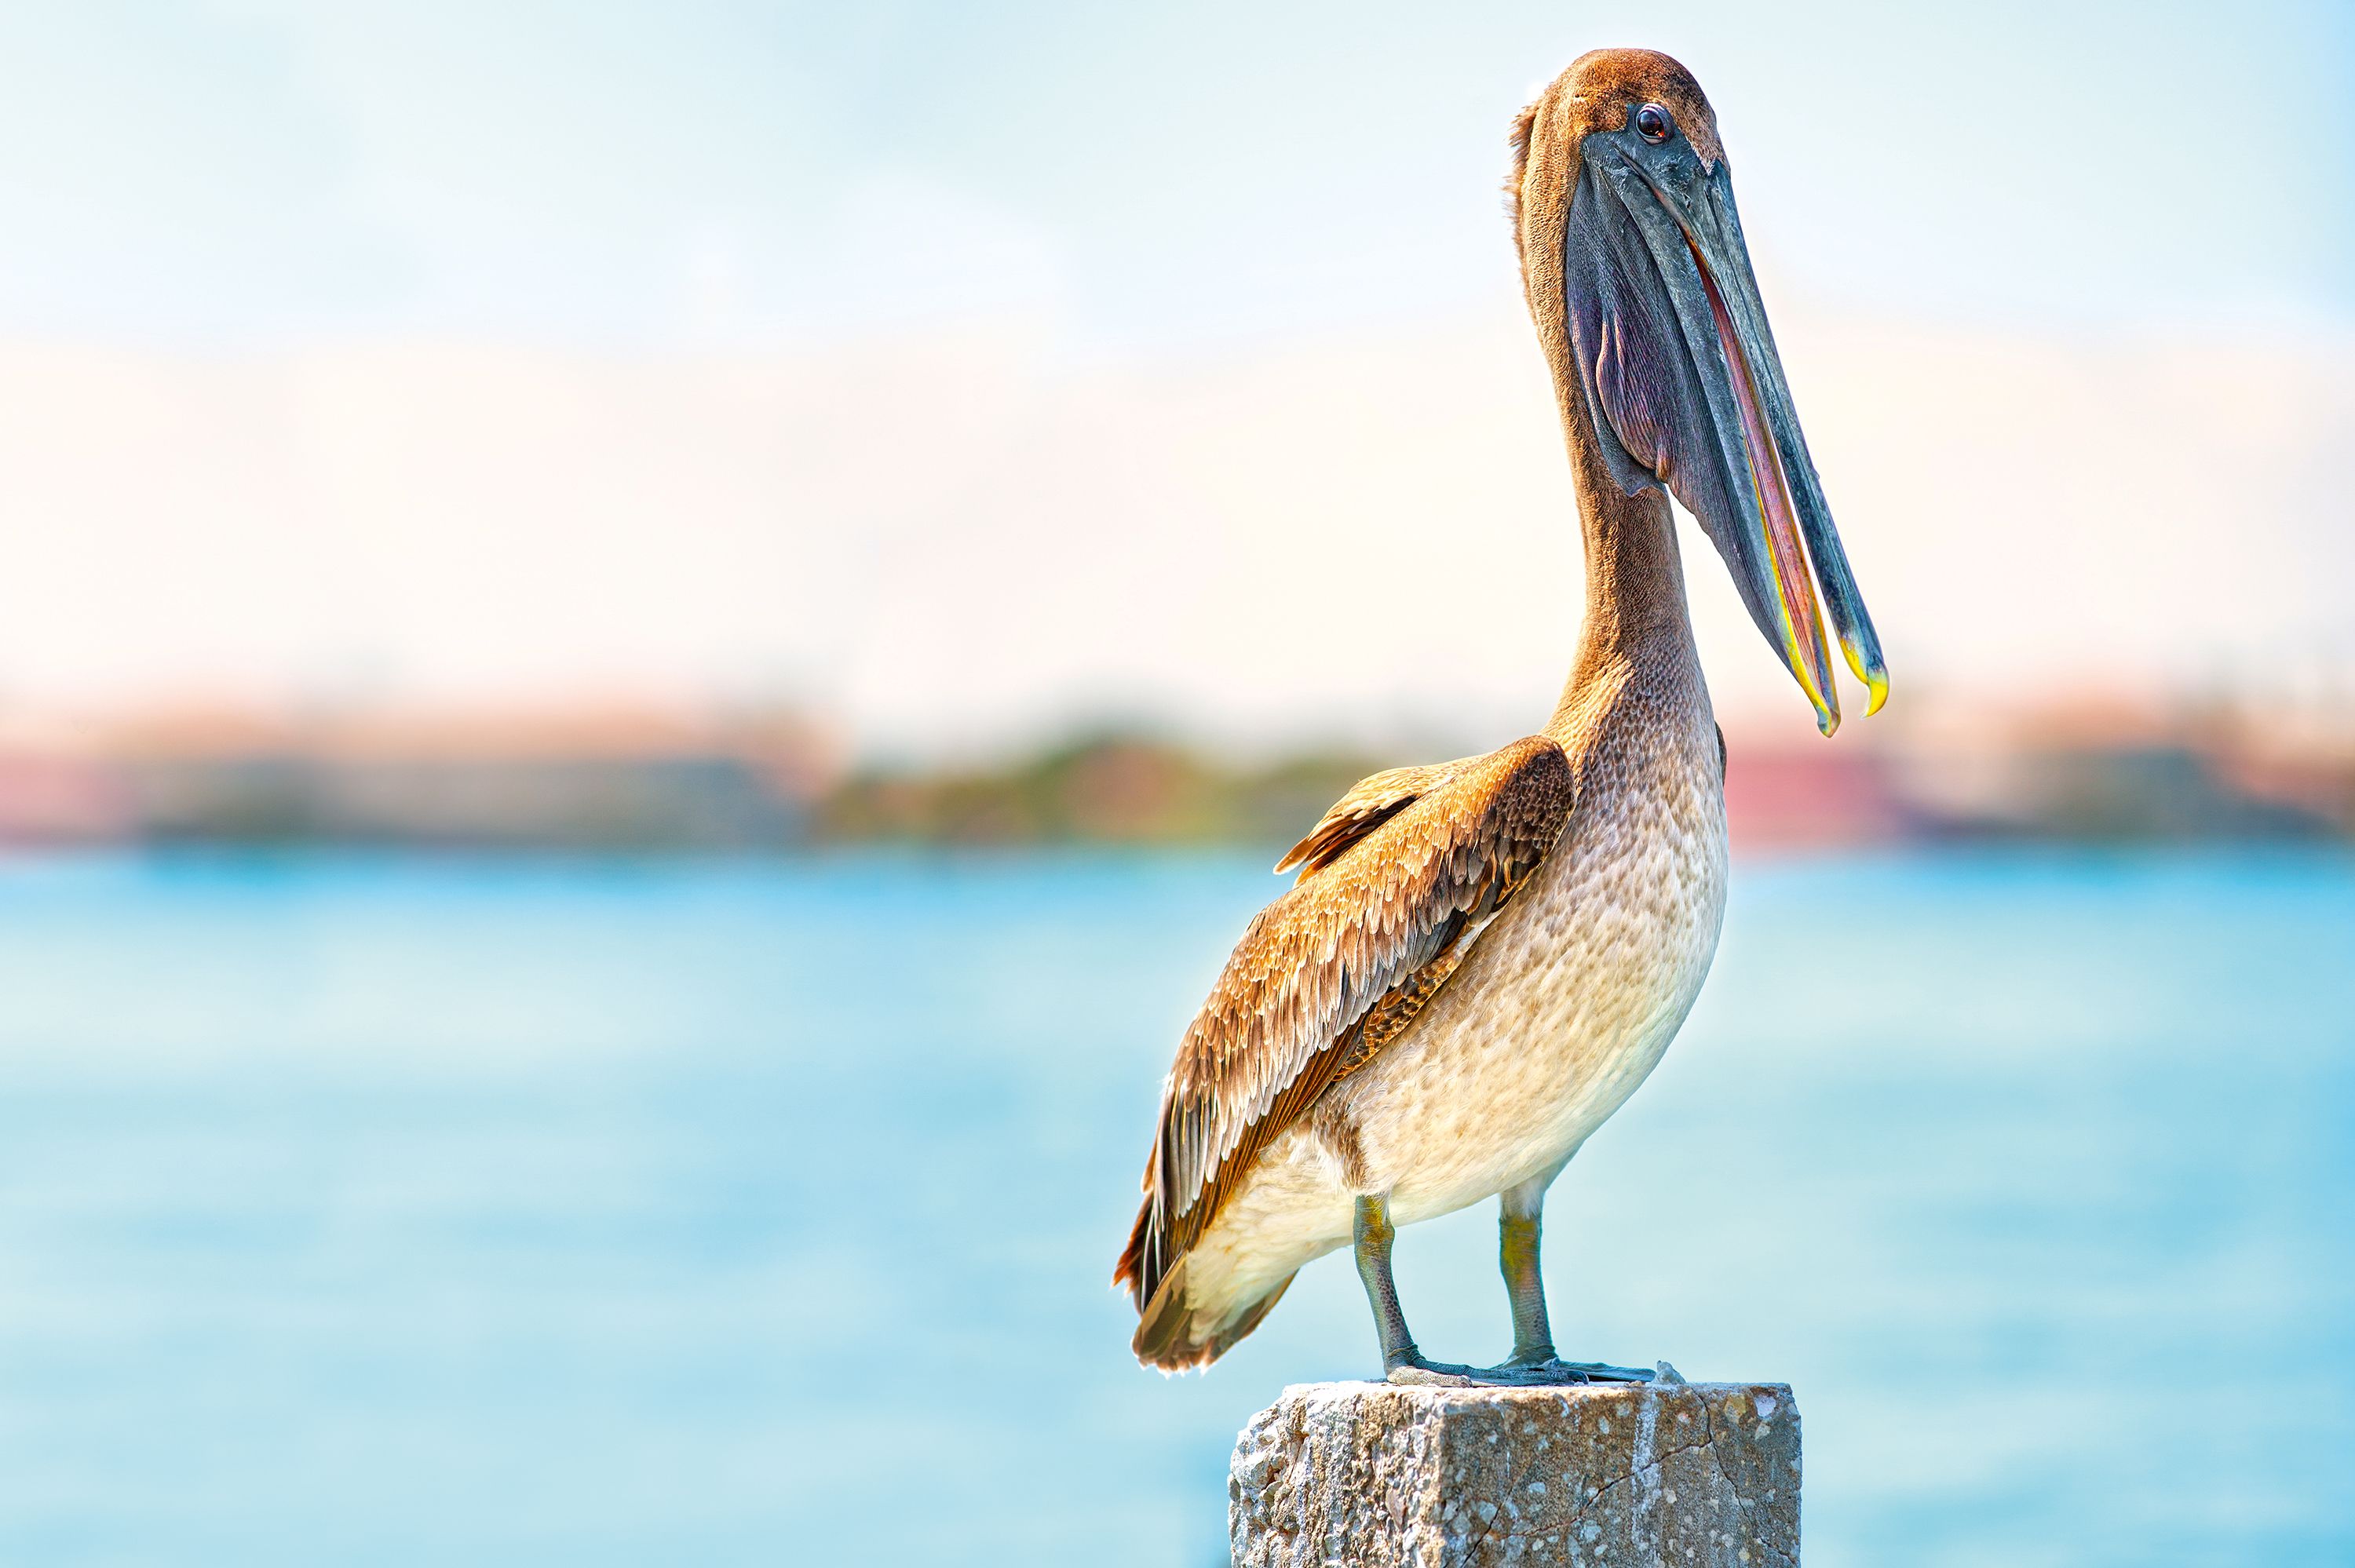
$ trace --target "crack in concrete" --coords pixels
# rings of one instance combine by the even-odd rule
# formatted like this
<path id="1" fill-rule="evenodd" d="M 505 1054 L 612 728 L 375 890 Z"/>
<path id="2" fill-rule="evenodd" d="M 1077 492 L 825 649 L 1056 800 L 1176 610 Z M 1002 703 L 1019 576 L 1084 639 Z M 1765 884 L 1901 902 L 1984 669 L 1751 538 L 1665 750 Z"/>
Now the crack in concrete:
<path id="1" fill-rule="evenodd" d="M 1745 1530 L 1747 1543 L 1756 1545 L 1762 1552 L 1770 1553 L 1775 1563 L 1796 1568 L 1799 1561 L 1796 1554 L 1782 1552 L 1771 1540 L 1756 1532 Z M 1726 1466 L 1723 1454 L 1713 1444 L 1710 1449 L 1710 1455 L 1719 1475 L 1739 1509 L 1742 1500 L 1740 1484 Z"/>
<path id="2" fill-rule="evenodd" d="M 1708 1448 L 1715 1440 L 1712 1418 L 1704 1401 L 1702 1410 L 1703 1435 L 1697 1442 L 1690 1442 L 1658 1452 L 1650 1463 L 1632 1467 L 1627 1475 L 1616 1478 L 1594 1490 L 1593 1494 L 1580 1506 L 1569 1522 L 1573 1528 L 1587 1517 L 1589 1511 L 1607 1495 L 1622 1487 L 1636 1481 L 1647 1472 L 1657 1473 L 1668 1459 L 1698 1448 Z"/>

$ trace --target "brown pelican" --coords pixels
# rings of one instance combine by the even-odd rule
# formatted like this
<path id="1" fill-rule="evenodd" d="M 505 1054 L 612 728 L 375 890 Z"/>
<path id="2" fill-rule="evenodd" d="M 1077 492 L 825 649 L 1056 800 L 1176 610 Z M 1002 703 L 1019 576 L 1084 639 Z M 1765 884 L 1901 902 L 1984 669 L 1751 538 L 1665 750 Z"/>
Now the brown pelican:
<path id="1" fill-rule="evenodd" d="M 1141 1313 L 1133 1349 L 1144 1363 L 1172 1370 L 1209 1363 L 1257 1326 L 1305 1262 L 1351 1243 L 1393 1378 L 1533 1382 L 1652 1374 L 1556 1359 L 1538 1266 L 1541 1205 L 1550 1182 L 1653 1069 L 1695 1000 L 1718 942 L 1727 875 L 1722 744 L 1697 660 L 1668 492 L 1699 521 L 1726 562 L 1752 617 L 1804 689 L 1827 736 L 1839 716 L 1817 587 L 1850 667 L 1880 707 L 1886 671 L 1799 428 L 1748 260 L 1714 113 L 1689 72 L 1666 55 L 1622 48 L 1579 58 L 1518 118 L 1509 185 L 1524 289 L 1552 376 L 1582 514 L 1586 568 L 1583 626 L 1563 695 L 1543 731 L 1483 756 L 1378 773 L 1352 788 L 1278 864 L 1299 880 L 1252 921 L 1180 1045 L 1166 1085 L 1139 1214 L 1115 1275 Z M 1484 1372 L 1424 1359 L 1403 1321 L 1390 1270 L 1393 1227 L 1449 1213 L 1499 1195 L 1501 1259 L 1515 1334 L 1511 1357 Z M 1511 591 L 1504 563 L 1454 562 L 1458 600 Z"/>

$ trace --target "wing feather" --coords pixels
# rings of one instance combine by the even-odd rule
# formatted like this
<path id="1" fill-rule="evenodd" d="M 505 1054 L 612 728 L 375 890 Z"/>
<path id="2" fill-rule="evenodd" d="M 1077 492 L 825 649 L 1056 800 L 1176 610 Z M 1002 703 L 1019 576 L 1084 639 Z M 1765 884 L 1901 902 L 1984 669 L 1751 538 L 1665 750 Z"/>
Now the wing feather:
<path id="1" fill-rule="evenodd" d="M 1303 879 L 1324 867 L 1425 793 L 1448 782 L 1456 769 L 1487 763 L 1487 757 L 1476 757 L 1450 763 L 1400 768 L 1377 773 L 1355 784 L 1273 868 L 1279 874 L 1299 865 Z"/>
<path id="2" fill-rule="evenodd" d="M 1535 736 L 1479 758 L 1374 775 L 1349 790 L 1277 868 L 1303 865 L 1301 881 L 1253 919 L 1179 1047 L 1164 1092 L 1156 1139 L 1144 1178 L 1145 1202 L 1117 1275 L 1143 1310 L 1164 1278 L 1207 1228 L 1260 1148 L 1302 1115 L 1334 1078 L 1357 1069 L 1402 1030 L 1455 969 L 1479 932 L 1551 851 L 1570 816 L 1574 785 L 1566 758 L 1551 739 Z"/>

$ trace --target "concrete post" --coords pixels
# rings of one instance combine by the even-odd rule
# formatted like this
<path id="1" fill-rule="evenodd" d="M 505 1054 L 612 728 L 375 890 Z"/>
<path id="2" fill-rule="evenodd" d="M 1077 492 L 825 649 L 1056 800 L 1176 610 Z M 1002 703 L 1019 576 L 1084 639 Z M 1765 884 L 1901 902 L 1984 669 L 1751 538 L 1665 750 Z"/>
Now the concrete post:
<path id="1" fill-rule="evenodd" d="M 1237 1568 L 1465 1568 L 1491 1564 L 1592 1564 L 1598 1568 L 1779 1568 L 1798 1563 L 1801 1428 L 1789 1387 L 1780 1384 L 1662 1383 L 1541 1388 L 1427 1387 L 1355 1383 L 1295 1385 L 1241 1433 L 1230 1468 L 1230 1534 Z"/>

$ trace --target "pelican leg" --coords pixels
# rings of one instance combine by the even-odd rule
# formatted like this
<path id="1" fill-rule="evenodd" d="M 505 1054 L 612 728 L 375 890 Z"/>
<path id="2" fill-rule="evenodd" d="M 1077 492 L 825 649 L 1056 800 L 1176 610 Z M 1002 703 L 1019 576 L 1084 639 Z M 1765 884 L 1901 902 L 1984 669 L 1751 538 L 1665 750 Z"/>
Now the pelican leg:
<path id="1" fill-rule="evenodd" d="M 1392 1382 L 1469 1384 L 1476 1375 L 1471 1367 L 1429 1361 L 1415 1346 L 1400 1305 L 1391 1264 L 1391 1251 L 1395 1234 L 1384 1197 L 1361 1194 L 1356 1201 L 1353 1232 L 1355 1261 L 1376 1321 L 1386 1377 Z"/>
<path id="2" fill-rule="evenodd" d="M 1543 1195 L 1558 1170 L 1501 1193 L 1499 1217 L 1499 1263 L 1508 1296 L 1514 1331 L 1513 1352 L 1502 1365 L 1475 1374 L 1480 1381 L 1535 1383 L 1640 1382 L 1654 1380 L 1655 1372 L 1594 1363 L 1564 1362 L 1559 1359 L 1552 1341 L 1540 1264 Z"/>
<path id="3" fill-rule="evenodd" d="M 1513 1385 L 1651 1381 L 1655 1372 L 1596 1363 L 1567 1363 L 1557 1360 L 1550 1342 L 1538 1265 L 1539 1213 L 1544 1185 L 1537 1182 L 1526 1206 L 1508 1206 L 1501 1223 L 1501 1259 L 1512 1301 L 1516 1330 L 1515 1355 L 1498 1366 L 1485 1369 L 1428 1360 L 1414 1343 L 1399 1302 L 1390 1257 L 1395 1232 L 1383 1197 L 1358 1197 L 1353 1229 L 1355 1258 L 1380 1334 L 1386 1378 L 1392 1383 L 1455 1385 Z"/>
<path id="4" fill-rule="evenodd" d="M 1543 1192 L 1524 1185 L 1501 1194 L 1499 1216 L 1499 1263 L 1508 1297 L 1514 1332 L 1513 1350 L 1505 1365 L 1539 1365 L 1556 1360 L 1544 1294 L 1540 1261 Z"/>

